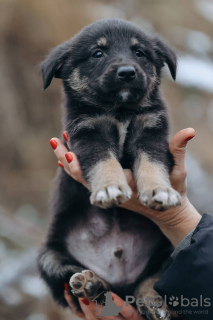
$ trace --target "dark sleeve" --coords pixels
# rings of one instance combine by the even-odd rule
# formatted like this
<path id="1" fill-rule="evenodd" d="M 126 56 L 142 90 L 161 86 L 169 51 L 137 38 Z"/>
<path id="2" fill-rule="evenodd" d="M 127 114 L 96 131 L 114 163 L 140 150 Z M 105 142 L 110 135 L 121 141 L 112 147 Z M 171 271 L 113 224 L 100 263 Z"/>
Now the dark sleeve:
<path id="1" fill-rule="evenodd" d="M 179 314 L 181 319 L 200 320 L 200 319 L 211 320 L 213 319 L 213 216 L 208 214 L 204 214 L 200 222 L 194 232 L 191 238 L 191 244 L 179 252 L 169 267 L 164 272 L 160 280 L 155 284 L 154 288 L 160 295 L 164 296 L 169 306 L 176 310 Z"/>

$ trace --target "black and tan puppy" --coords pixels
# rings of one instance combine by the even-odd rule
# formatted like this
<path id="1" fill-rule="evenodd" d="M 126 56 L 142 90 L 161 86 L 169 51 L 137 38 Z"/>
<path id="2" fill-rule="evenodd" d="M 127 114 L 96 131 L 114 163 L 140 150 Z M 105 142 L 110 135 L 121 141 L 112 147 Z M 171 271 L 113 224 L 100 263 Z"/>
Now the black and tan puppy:
<path id="1" fill-rule="evenodd" d="M 124 297 L 127 293 L 143 297 L 148 289 L 144 289 L 148 280 L 142 286 L 142 282 L 159 269 L 167 255 L 168 243 L 157 228 L 147 219 L 137 214 L 115 206 L 128 200 L 132 193 L 124 175 L 123 168 L 129 168 L 133 171 L 138 189 L 138 196 L 141 203 L 155 210 L 164 210 L 180 204 L 180 196 L 170 185 L 169 174 L 173 165 L 173 160 L 168 148 L 168 133 L 169 125 L 166 107 L 159 89 L 162 67 L 167 64 L 174 80 L 176 75 L 176 57 L 174 52 L 156 36 L 150 37 L 132 23 L 120 20 L 102 20 L 86 27 L 72 39 L 55 48 L 42 64 L 42 72 L 45 90 L 49 86 L 54 76 L 62 79 L 66 98 L 65 109 L 64 128 L 68 133 L 73 152 L 77 155 L 81 165 L 84 177 L 90 188 L 91 193 L 61 170 L 58 175 L 53 208 L 53 218 L 46 242 L 40 253 L 38 263 L 41 274 L 49 286 L 56 301 L 65 306 L 66 302 L 63 296 L 63 283 L 70 281 L 74 296 L 92 299 L 105 289 L 110 289 Z M 148 319 L 156 319 L 161 315 L 163 319 L 170 319 L 165 306 L 157 310 L 145 305 L 142 309 L 153 311 L 153 316 L 147 314 Z"/>

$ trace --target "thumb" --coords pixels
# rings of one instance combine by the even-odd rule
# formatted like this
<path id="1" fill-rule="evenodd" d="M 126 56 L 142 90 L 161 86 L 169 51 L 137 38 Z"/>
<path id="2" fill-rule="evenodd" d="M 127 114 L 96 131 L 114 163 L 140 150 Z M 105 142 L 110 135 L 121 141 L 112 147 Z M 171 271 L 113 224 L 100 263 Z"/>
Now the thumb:
<path id="1" fill-rule="evenodd" d="M 186 149 L 188 141 L 194 137 L 195 135 L 195 130 L 192 128 L 188 128 L 182 130 L 175 134 L 175 135 L 172 139 L 169 145 L 170 152 L 171 152 L 174 158 L 175 164 L 170 176 L 171 183 L 173 187 L 183 195 L 185 194 L 186 190 L 186 181 L 185 181 L 187 173 L 185 162 L 185 157 Z"/>
<path id="2" fill-rule="evenodd" d="M 171 141 L 170 140 L 169 148 L 174 158 L 175 164 L 177 166 L 183 167 L 185 163 L 185 154 L 188 141 L 194 137 L 195 135 L 195 130 L 192 128 L 187 128 L 185 129 L 184 129 L 175 134 Z"/>

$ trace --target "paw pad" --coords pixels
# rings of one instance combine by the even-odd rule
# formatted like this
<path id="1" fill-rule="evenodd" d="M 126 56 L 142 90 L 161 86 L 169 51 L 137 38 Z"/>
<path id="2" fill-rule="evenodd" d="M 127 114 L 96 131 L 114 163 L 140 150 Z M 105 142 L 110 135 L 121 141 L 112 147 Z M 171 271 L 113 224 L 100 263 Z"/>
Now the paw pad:
<path id="1" fill-rule="evenodd" d="M 85 270 L 80 273 L 76 273 L 71 277 L 69 282 L 72 289 L 72 293 L 77 297 L 82 297 L 90 299 L 96 294 L 98 287 L 99 289 L 100 283 L 99 281 L 93 272 L 89 270 Z"/>

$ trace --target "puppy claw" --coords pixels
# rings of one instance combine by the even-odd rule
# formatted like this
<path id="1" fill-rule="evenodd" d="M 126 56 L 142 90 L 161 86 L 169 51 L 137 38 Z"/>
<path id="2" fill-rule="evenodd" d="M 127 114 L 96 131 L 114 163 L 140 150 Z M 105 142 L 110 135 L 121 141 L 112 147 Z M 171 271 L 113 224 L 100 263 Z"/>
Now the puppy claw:
<path id="1" fill-rule="evenodd" d="M 110 207 L 114 205 L 118 205 L 123 203 L 130 199 L 132 194 L 132 191 L 128 185 L 126 186 L 118 186 L 112 185 L 93 193 L 92 193 L 90 198 L 91 204 L 104 208 L 106 208 Z"/>
<path id="2" fill-rule="evenodd" d="M 140 202 L 146 206 L 150 207 L 152 209 L 159 211 L 163 211 L 169 209 L 169 208 L 177 206 L 181 204 L 181 197 L 179 193 L 177 191 L 170 187 L 166 188 L 157 188 L 153 190 L 146 190 L 141 193 L 139 193 L 139 198 Z"/>

